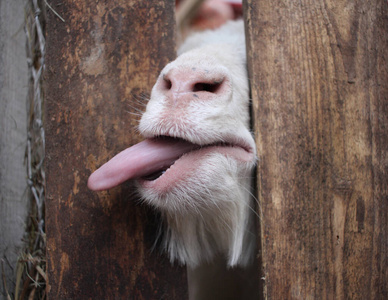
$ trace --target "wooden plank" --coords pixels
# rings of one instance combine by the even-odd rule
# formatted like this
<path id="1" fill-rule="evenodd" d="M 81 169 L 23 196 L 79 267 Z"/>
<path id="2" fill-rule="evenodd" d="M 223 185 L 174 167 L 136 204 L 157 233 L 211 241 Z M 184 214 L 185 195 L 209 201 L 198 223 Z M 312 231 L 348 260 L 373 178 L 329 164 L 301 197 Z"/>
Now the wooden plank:
<path id="1" fill-rule="evenodd" d="M 46 82 L 47 190 L 47 220 L 48 270 L 50 287 L 49 298 L 54 299 L 185 299 L 187 294 L 185 269 L 171 266 L 167 259 L 156 251 L 151 254 L 157 218 L 148 208 L 136 204 L 139 200 L 134 194 L 134 188 L 130 183 L 106 192 L 96 193 L 89 191 L 85 185 L 90 174 L 115 154 L 140 140 L 136 127 L 139 117 L 135 115 L 144 108 L 145 94 L 149 93 L 158 73 L 167 62 L 175 57 L 174 42 L 175 23 L 173 10 L 175 1 L 120 1 L 116 0 L 100 1 L 50 1 L 51 6 L 66 21 L 63 22 L 49 10 L 47 28 Z"/>
<path id="2" fill-rule="evenodd" d="M 253 110 L 259 158 L 258 176 L 259 196 L 262 205 L 262 220 L 261 224 L 264 295 L 266 299 L 388 299 L 388 293 L 388 200 L 388 133 L 388 14 L 386 1 L 336 1 L 246 0 L 245 5 L 249 58 L 248 64 L 252 86 Z"/>

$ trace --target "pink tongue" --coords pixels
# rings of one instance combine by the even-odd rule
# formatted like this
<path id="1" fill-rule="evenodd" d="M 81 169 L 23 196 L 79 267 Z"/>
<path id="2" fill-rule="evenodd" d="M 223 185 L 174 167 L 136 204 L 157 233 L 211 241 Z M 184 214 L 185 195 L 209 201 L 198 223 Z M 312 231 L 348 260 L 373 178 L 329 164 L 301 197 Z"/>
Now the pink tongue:
<path id="1" fill-rule="evenodd" d="M 94 172 L 88 179 L 88 185 L 89 189 L 97 191 L 104 190 L 117 186 L 127 180 L 142 177 L 163 169 L 170 166 L 183 154 L 192 150 L 199 146 L 181 140 L 166 138 L 168 139 L 148 139 L 122 151 Z"/>

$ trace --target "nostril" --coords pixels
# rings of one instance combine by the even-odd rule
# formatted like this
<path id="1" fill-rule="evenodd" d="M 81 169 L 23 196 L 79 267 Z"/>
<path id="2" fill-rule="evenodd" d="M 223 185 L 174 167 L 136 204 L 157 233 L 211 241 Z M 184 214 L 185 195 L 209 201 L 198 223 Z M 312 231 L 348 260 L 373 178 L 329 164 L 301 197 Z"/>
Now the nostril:
<path id="1" fill-rule="evenodd" d="M 196 83 L 193 88 L 193 92 L 206 91 L 204 92 L 217 93 L 220 89 L 222 85 L 223 81 L 224 80 L 219 80 L 221 81 L 216 81 L 211 83 L 205 82 Z"/>
<path id="2" fill-rule="evenodd" d="M 164 75 L 163 76 L 162 85 L 163 89 L 168 90 L 170 90 L 172 88 L 172 84 L 171 80 Z"/>

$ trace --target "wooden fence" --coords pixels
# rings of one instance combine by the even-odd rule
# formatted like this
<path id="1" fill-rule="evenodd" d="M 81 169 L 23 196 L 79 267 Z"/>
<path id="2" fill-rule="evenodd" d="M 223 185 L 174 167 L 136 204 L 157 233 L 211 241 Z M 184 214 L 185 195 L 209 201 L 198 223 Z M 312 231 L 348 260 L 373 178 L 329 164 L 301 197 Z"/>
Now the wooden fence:
<path id="1" fill-rule="evenodd" d="M 388 63 L 388 13 L 386 1 L 250 1 L 246 2 L 245 10 L 248 27 L 248 50 L 252 61 L 250 71 L 257 145 L 260 158 L 258 172 L 259 197 L 262 204 L 263 217 L 261 232 L 264 287 L 264 295 L 271 299 L 387 299 L 388 273 L 388 226 L 388 173 Z"/>
<path id="2" fill-rule="evenodd" d="M 253 119 L 259 156 L 258 175 L 258 197 L 261 204 L 260 241 L 259 254 L 262 265 L 256 274 L 263 284 L 263 297 L 269 299 L 388 299 L 388 199 L 387 195 L 388 177 L 388 13 L 386 1 L 314 1 L 246 0 L 244 7 L 253 107 Z M 47 232 L 50 299 L 187 299 L 186 269 L 170 265 L 166 258 L 156 251 L 151 253 L 154 229 L 158 216 L 146 207 L 138 205 L 130 183 L 102 193 L 89 192 L 85 184 L 90 173 L 116 153 L 141 139 L 135 129 L 138 117 L 128 113 L 143 110 L 142 99 L 148 95 L 158 73 L 166 63 L 174 58 L 174 1 L 142 1 L 128 0 L 84 1 L 54 0 L 49 3 L 66 22 L 49 12 L 47 29 L 46 104 Z"/>

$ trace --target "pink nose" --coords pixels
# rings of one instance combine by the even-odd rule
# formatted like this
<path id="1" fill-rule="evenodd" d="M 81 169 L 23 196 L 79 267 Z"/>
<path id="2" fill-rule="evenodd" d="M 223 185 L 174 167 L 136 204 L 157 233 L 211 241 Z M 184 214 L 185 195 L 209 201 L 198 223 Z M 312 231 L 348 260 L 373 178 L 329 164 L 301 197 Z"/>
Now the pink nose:
<path id="1" fill-rule="evenodd" d="M 167 96 L 167 101 L 171 101 L 175 105 L 179 104 L 183 106 L 183 102 L 188 102 L 198 100 L 208 100 L 216 98 L 223 95 L 229 91 L 230 91 L 227 76 L 221 71 L 201 69 L 193 67 L 191 68 L 175 68 L 168 71 L 168 73 L 162 75 L 158 80 L 156 84 L 156 88 L 165 95 Z"/>

